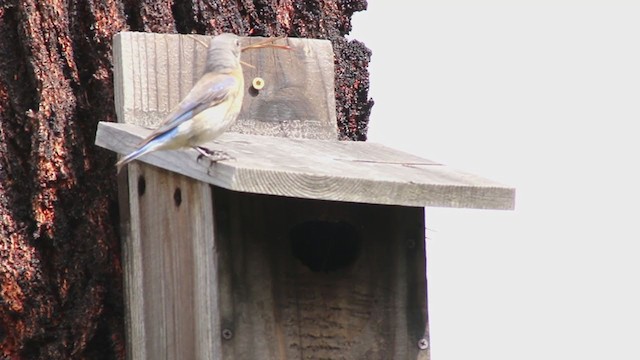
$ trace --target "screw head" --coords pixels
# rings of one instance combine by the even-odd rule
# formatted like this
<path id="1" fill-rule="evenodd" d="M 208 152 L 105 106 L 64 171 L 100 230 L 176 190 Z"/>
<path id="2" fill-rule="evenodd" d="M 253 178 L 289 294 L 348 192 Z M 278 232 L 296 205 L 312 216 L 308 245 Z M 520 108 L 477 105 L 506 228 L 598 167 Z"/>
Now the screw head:
<path id="1" fill-rule="evenodd" d="M 221 334 L 223 339 L 225 340 L 229 340 L 232 339 L 233 335 L 233 333 L 230 329 L 224 328 L 226 329 L 223 329 Z"/>
<path id="2" fill-rule="evenodd" d="M 429 345 L 429 341 L 427 339 L 423 338 L 418 341 L 418 345 L 419 349 L 424 350 L 428 349 Z"/>
<path id="3" fill-rule="evenodd" d="M 259 77 L 255 77 L 252 81 L 252 87 L 256 90 L 260 90 L 264 88 L 265 84 L 265 80 Z"/>

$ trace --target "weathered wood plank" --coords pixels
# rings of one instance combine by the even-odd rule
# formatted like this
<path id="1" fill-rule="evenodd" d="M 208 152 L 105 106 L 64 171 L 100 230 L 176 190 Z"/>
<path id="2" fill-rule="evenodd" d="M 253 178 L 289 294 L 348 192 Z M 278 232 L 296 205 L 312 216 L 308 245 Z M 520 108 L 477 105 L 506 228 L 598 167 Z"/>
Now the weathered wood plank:
<path id="1" fill-rule="evenodd" d="M 454 170 L 444 165 L 372 143 L 283 138 L 232 133 L 226 133 L 207 147 L 227 152 L 236 159 L 219 162 L 210 166 L 207 160 L 196 161 L 197 153 L 193 151 L 166 151 L 151 153 L 140 160 L 214 185 L 232 190 L 264 194 L 315 199 L 411 206 L 425 206 L 500 209 L 514 209 L 515 189 L 474 175 Z M 126 124 L 100 123 L 95 144 L 122 154 L 132 151 L 135 145 L 148 134 L 149 130 Z"/>
<path id="2" fill-rule="evenodd" d="M 243 52 L 242 59 L 253 67 L 243 67 L 246 87 L 243 107 L 237 122 L 229 131 L 235 132 L 290 137 L 325 139 L 336 139 L 337 133 L 334 86 L 333 53 L 331 44 L 328 40 L 287 38 L 277 43 L 289 45 L 292 50 L 286 50 L 270 48 L 254 49 Z M 116 108 L 119 122 L 134 124 L 150 128 L 156 127 L 167 113 L 185 96 L 202 73 L 207 50 L 204 44 L 208 44 L 210 37 L 199 35 L 188 35 L 123 32 L 114 37 L 114 81 Z M 254 77 L 261 77 L 265 82 L 265 87 L 259 91 L 252 90 L 251 84 Z M 241 39 L 246 45 L 260 41 L 264 38 L 251 37 Z"/>
<path id="3" fill-rule="evenodd" d="M 219 261 L 221 325 L 230 335 L 222 341 L 221 359 L 372 359 L 429 359 L 429 349 L 419 349 L 420 340 L 428 340 L 424 235 L 424 208 L 417 208 L 318 201 L 240 193 L 214 187 L 213 196 L 216 210 L 215 237 L 218 256 L 226 261 Z"/>
<path id="4" fill-rule="evenodd" d="M 118 195 L 120 214 L 120 231 L 122 243 L 122 252 L 124 283 L 125 317 L 125 326 L 127 345 L 127 359 L 146 359 L 146 348 L 143 343 L 146 336 L 144 324 L 144 303 L 139 295 L 143 293 L 142 257 L 140 231 L 133 232 L 132 229 L 139 229 L 139 219 L 135 214 L 139 213 L 138 201 L 131 201 L 128 171 L 124 170 L 118 177 Z M 143 163 L 138 163 L 130 168 L 133 173 L 138 166 L 149 166 Z"/>
<path id="5" fill-rule="evenodd" d="M 211 310 L 217 307 L 216 273 L 210 270 L 216 266 L 212 242 L 213 238 L 211 192 L 211 187 L 207 184 L 142 163 L 135 163 L 128 167 L 128 172 L 119 179 L 128 183 L 121 187 L 121 198 L 128 197 L 126 209 L 123 209 L 123 242 L 127 307 L 128 355 L 130 359 L 213 359 L 215 353 L 220 351 L 220 336 L 217 312 Z"/>

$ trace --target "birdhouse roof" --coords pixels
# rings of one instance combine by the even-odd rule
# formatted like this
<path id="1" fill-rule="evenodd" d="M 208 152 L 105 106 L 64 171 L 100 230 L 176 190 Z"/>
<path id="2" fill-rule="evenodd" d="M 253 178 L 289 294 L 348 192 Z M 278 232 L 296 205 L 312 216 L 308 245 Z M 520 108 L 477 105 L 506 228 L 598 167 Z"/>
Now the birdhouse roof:
<path id="1" fill-rule="evenodd" d="M 159 151 L 142 157 L 141 161 L 214 185 L 237 191 L 280 196 L 337 201 L 408 206 L 423 206 L 498 209 L 514 209 L 515 189 L 481 177 L 452 169 L 445 165 L 373 143 L 289 138 L 231 133 L 226 133 L 207 147 L 230 154 L 233 159 L 212 163 L 206 158 L 197 161 L 198 154 L 195 150 L 169 151 Z M 100 122 L 95 144 L 121 154 L 129 153 L 151 131 L 135 125 Z"/>

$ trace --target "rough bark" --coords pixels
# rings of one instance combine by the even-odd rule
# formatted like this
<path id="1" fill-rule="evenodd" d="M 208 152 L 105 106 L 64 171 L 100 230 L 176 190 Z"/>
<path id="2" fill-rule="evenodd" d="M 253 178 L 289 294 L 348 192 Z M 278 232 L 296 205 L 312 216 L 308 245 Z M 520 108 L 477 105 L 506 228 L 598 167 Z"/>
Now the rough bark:
<path id="1" fill-rule="evenodd" d="M 369 113 L 373 103 L 368 97 L 368 64 L 371 54 L 361 42 L 345 40 L 344 35 L 350 31 L 352 13 L 366 9 L 366 0 L 295 1 L 291 0 L 188 0 L 184 1 L 146 0 L 10 0 L 0 3 L 0 359 L 123 359 L 124 355 L 123 296 L 115 181 L 114 155 L 93 145 L 97 121 L 115 121 L 111 64 L 112 36 L 120 30 L 213 34 L 228 31 L 244 35 L 267 36 L 282 35 L 331 39 L 335 50 L 338 125 L 342 139 L 365 140 Z"/>

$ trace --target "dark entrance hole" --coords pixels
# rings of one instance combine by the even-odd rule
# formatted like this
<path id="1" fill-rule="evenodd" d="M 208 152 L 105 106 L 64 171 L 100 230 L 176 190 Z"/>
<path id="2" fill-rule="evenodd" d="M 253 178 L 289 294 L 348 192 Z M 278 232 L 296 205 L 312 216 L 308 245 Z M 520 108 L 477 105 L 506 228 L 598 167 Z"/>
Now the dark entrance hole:
<path id="1" fill-rule="evenodd" d="M 327 272 L 334 271 L 348 267 L 356 261 L 360 250 L 360 240 L 357 232 L 354 226 L 346 222 L 312 221 L 308 221 L 295 225 L 290 232 L 290 237 L 293 255 L 311 270 L 315 272 Z"/>

